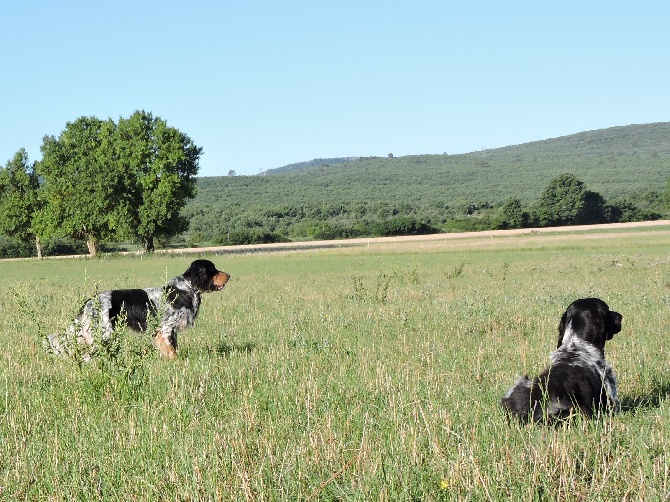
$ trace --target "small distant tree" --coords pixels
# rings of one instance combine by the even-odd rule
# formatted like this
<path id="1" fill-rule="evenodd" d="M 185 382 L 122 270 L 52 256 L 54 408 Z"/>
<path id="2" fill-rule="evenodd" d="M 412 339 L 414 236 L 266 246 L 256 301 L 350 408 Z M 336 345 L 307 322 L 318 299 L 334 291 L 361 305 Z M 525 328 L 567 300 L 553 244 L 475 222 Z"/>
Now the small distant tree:
<path id="1" fill-rule="evenodd" d="M 27 152 L 21 148 L 6 165 L 4 169 L 0 169 L 0 233 L 24 242 L 34 241 L 38 258 L 42 259 L 42 248 L 40 238 L 33 225 L 35 214 L 39 207 L 39 181 L 33 164 L 29 164 Z"/>
<path id="2" fill-rule="evenodd" d="M 528 225 L 529 215 L 527 211 L 525 211 L 521 201 L 518 197 L 509 197 L 500 210 L 497 220 L 496 225 L 497 228 L 506 229 L 523 228 Z"/>
<path id="3" fill-rule="evenodd" d="M 576 222 L 583 203 L 582 201 L 585 191 L 584 183 L 580 181 L 572 174 L 563 174 L 553 179 L 549 184 L 543 193 L 540 199 L 537 211 L 538 220 L 541 226 L 548 226 L 572 224 Z"/>
<path id="4" fill-rule="evenodd" d="M 50 237 L 62 237 L 67 236 L 86 240 L 89 253 L 95 256 L 99 242 L 115 237 L 119 219 L 119 203 L 124 192 L 124 179 L 114 160 L 114 145 L 115 125 L 112 120 L 103 121 L 94 117 L 81 117 L 73 122 L 67 122 L 65 130 L 57 137 L 45 135 L 41 148 L 43 159 L 36 164 L 37 174 L 43 178 L 41 193 L 42 205 L 36 215 L 36 225 L 40 234 Z"/>
<path id="5" fill-rule="evenodd" d="M 621 222 L 644 221 L 655 220 L 661 218 L 663 215 L 651 209 L 638 207 L 639 205 L 627 198 L 620 198 L 607 204 L 606 207 L 607 221 L 612 222 Z"/>
<path id="6" fill-rule="evenodd" d="M 167 239 L 188 229 L 188 222 L 180 213 L 187 201 L 196 195 L 196 176 L 199 170 L 199 158 L 203 151 L 185 134 L 173 127 L 169 127 L 164 120 L 144 111 L 136 111 L 130 118 L 119 120 L 116 135 L 116 156 L 120 171 L 124 173 L 126 182 L 122 209 L 125 214 L 123 222 L 119 222 L 126 236 L 134 238 L 149 252 L 154 251 L 154 239 Z"/>
<path id="7" fill-rule="evenodd" d="M 228 172 L 228 176 L 231 177 L 237 176 L 236 175 L 236 171 L 234 170 L 229 170 Z"/>
<path id="8" fill-rule="evenodd" d="M 606 201 L 599 193 L 587 190 L 584 195 L 583 200 L 583 205 L 579 217 L 578 224 L 586 224 L 605 223 L 608 219 L 608 209 Z"/>

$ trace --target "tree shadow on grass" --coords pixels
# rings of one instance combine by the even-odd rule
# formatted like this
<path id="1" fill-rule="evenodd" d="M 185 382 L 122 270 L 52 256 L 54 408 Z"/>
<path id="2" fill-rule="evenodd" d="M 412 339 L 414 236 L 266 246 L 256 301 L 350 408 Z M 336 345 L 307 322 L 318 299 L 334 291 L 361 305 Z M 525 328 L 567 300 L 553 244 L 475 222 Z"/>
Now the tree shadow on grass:
<path id="1" fill-rule="evenodd" d="M 647 392 L 622 397 L 620 401 L 622 413 L 632 413 L 638 411 L 659 408 L 664 401 L 670 396 L 670 382 L 662 377 L 653 377 L 651 385 Z"/>

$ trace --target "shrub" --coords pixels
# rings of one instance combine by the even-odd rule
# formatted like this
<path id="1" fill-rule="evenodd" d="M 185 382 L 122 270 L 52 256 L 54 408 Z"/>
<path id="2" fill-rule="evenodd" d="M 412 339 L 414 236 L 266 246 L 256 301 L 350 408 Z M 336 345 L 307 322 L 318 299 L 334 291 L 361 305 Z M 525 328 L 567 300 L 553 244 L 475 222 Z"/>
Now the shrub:
<path id="1" fill-rule="evenodd" d="M 289 241 L 282 235 L 259 228 L 251 228 L 253 229 L 235 230 L 225 234 L 221 234 L 215 237 L 212 242 L 218 245 L 237 245 L 260 244 L 283 242 Z"/>
<path id="2" fill-rule="evenodd" d="M 327 222 L 323 222 L 309 230 L 308 235 L 315 240 L 323 240 L 344 239 L 359 237 L 361 234 L 360 230 L 346 225 Z"/>
<path id="3" fill-rule="evenodd" d="M 422 235 L 434 233 L 438 233 L 440 231 L 426 222 L 417 220 L 414 218 L 401 216 L 395 218 L 373 223 L 369 228 L 372 234 L 376 236 L 393 236 L 416 235 Z"/>
<path id="4" fill-rule="evenodd" d="M 88 251 L 84 242 L 70 239 L 62 239 L 56 238 L 43 241 L 42 248 L 44 256 L 57 256 L 83 254 L 87 254 Z M 36 248 L 34 242 L 23 242 L 17 241 L 4 237 L 0 237 L 0 259 L 9 258 L 21 258 L 36 257 Z"/>

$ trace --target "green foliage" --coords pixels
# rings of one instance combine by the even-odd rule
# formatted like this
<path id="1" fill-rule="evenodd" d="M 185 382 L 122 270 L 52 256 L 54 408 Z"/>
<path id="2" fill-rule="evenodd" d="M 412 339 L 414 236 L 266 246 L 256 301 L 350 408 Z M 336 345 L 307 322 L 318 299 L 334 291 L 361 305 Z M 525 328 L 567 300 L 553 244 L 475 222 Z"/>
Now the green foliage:
<path id="1" fill-rule="evenodd" d="M 552 180 L 541 196 L 536 212 L 538 222 L 540 226 L 556 226 L 580 224 L 600 223 L 604 221 L 604 200 L 599 194 L 588 191 L 585 184 L 572 174 L 562 174 Z"/>
<path id="2" fill-rule="evenodd" d="M 74 237 L 86 239 L 91 254 L 95 254 L 97 244 L 102 240 L 112 239 L 118 229 L 119 211 L 124 190 L 124 175 L 115 163 L 114 145 L 115 123 L 111 120 L 102 121 L 94 117 L 81 117 L 73 122 L 68 122 L 59 137 L 45 136 L 41 147 L 43 158 L 37 165 L 38 175 L 44 179 L 41 195 L 44 205 L 37 213 L 38 235 L 45 237 Z"/>
<path id="3" fill-rule="evenodd" d="M 35 213 L 36 233 L 43 237 L 72 237 L 86 239 L 91 254 L 95 254 L 98 244 L 102 241 L 131 239 L 140 242 L 147 251 L 154 250 L 154 239 L 168 239 L 186 230 L 188 225 L 186 220 L 180 213 L 186 201 L 196 195 L 195 177 L 199 169 L 198 161 L 203 149 L 196 146 L 189 137 L 150 113 L 137 111 L 128 119 L 120 118 L 118 125 L 111 120 L 102 121 L 94 117 L 82 117 L 68 124 L 58 138 L 45 136 L 42 147 L 43 158 L 36 168 L 44 183 L 40 193 L 43 206 Z"/>
<path id="4" fill-rule="evenodd" d="M 219 235 L 212 240 L 212 243 L 218 245 L 236 245 L 259 244 L 264 244 L 282 242 L 287 242 L 287 239 L 277 234 L 264 230 L 261 228 L 252 228 L 248 229 L 234 230 L 225 235 Z"/>
<path id="5" fill-rule="evenodd" d="M 6 165 L 4 169 L 0 169 L 0 235 L 4 235 L 25 243 L 29 241 L 36 242 L 37 233 L 33 225 L 34 214 L 40 206 L 38 198 L 39 188 L 39 181 L 33 165 L 29 165 L 27 153 L 24 149 L 20 149 Z M 38 242 L 38 254 L 40 253 Z"/>
<path id="6" fill-rule="evenodd" d="M 454 266 L 453 270 L 447 271 L 445 272 L 445 276 L 449 279 L 455 279 L 463 274 L 464 266 L 465 268 L 465 263 L 463 262 Z"/>
<path id="7" fill-rule="evenodd" d="M 348 163 L 353 161 L 357 161 L 360 157 L 348 157 L 344 158 L 325 158 L 327 159 L 320 158 L 309 161 L 290 164 L 282 167 L 266 170 L 263 174 L 267 175 L 284 173 L 294 171 L 298 171 L 310 168 L 325 168 L 344 163 Z"/>
<path id="8" fill-rule="evenodd" d="M 364 278 L 359 276 L 353 277 L 353 282 L 354 292 L 350 297 L 353 301 L 365 304 L 374 303 L 382 304 L 387 302 L 389 293 L 389 289 L 393 276 L 381 272 L 376 278 L 373 285 L 369 287 L 364 284 Z"/>
<path id="9" fill-rule="evenodd" d="M 504 203 L 499 212 L 495 226 L 500 229 L 510 229 L 527 227 L 529 222 L 529 214 L 523 206 L 521 200 L 517 197 L 510 197 Z"/>
<path id="10" fill-rule="evenodd" d="M 401 216 L 374 223 L 368 226 L 371 235 L 380 236 L 422 235 L 437 233 L 440 231 L 433 227 L 427 222 L 421 222 L 413 218 L 405 216 Z"/>
<path id="11" fill-rule="evenodd" d="M 380 221 L 363 221 L 347 223 L 332 223 L 328 221 L 321 222 L 310 229 L 308 233 L 309 237 L 316 240 L 322 240 L 345 239 L 366 236 L 390 236 L 413 235 L 423 235 L 440 232 L 428 222 L 419 222 L 414 218 L 406 216 L 395 216 L 397 217 L 387 218 Z"/>
<path id="12" fill-rule="evenodd" d="M 41 242 L 41 247 L 42 251 L 45 256 L 58 256 L 87 254 L 87 249 L 86 244 L 82 241 L 60 238 L 52 238 Z M 35 243 L 23 242 L 6 238 L 0 236 L 0 258 L 26 258 L 35 256 Z"/>
<path id="13" fill-rule="evenodd" d="M 362 235 L 362 228 L 355 228 L 342 224 L 336 223 L 332 223 L 328 221 L 324 221 L 313 227 L 309 230 L 308 235 L 311 238 L 315 240 L 327 240 L 346 239 L 358 237 Z"/>
<path id="14" fill-rule="evenodd" d="M 141 243 L 148 252 L 154 250 L 154 238 L 165 239 L 176 235 L 188 229 L 188 221 L 179 213 L 187 200 L 193 198 L 196 192 L 195 178 L 199 169 L 198 162 L 203 149 L 196 146 L 189 137 L 176 129 L 168 126 L 164 120 L 144 111 L 137 111 L 128 119 L 120 118 L 117 126 L 115 144 L 121 172 L 125 173 L 125 186 L 123 194 L 123 234 Z"/>
<path id="15" fill-rule="evenodd" d="M 522 145 L 461 155 L 431 155 L 345 159 L 336 165 L 315 162 L 310 166 L 300 165 L 258 176 L 212 177 L 198 178 L 198 195 L 186 204 L 183 214 L 190 220 L 189 233 L 197 233 L 205 240 L 211 240 L 230 231 L 258 227 L 293 240 L 354 237 L 374 234 L 374 226 L 385 227 L 388 220 L 397 217 L 412 218 L 442 231 L 467 231 L 496 228 L 513 228 L 546 224 L 554 220 L 584 222 L 615 221 L 617 211 L 609 211 L 610 200 L 624 197 L 641 211 L 625 210 L 626 217 L 658 218 L 666 211 L 663 200 L 651 200 L 650 194 L 662 192 L 667 179 L 667 167 L 670 162 L 670 122 L 606 129 Z M 588 190 L 579 193 L 580 212 L 576 214 L 543 214 L 543 222 L 538 221 L 534 208 L 553 179 L 568 171 Z"/>
<path id="16" fill-rule="evenodd" d="M 641 207 L 643 204 L 632 202 L 630 199 L 625 198 L 621 199 L 617 199 L 606 205 L 605 210 L 607 221 L 612 222 L 629 222 L 650 220 L 659 219 L 659 212 L 653 209 Z"/>
<path id="17" fill-rule="evenodd" d="M 34 245 L 0 236 L 0 259 L 13 258 L 24 258 L 33 257 L 35 254 L 34 249 Z"/>
<path id="18" fill-rule="evenodd" d="M 118 324 L 110 336 L 102 336 L 99 328 L 94 331 L 94 338 L 96 346 L 92 348 L 81 345 L 78 340 L 71 340 L 75 346 L 65 361 L 72 363 L 79 373 L 83 398 L 92 404 L 111 395 L 123 401 L 132 401 L 140 397 L 148 378 L 146 367 L 149 358 L 154 356 L 155 350 L 150 342 L 150 333 L 154 333 L 158 323 L 156 318 L 148 319 L 147 335 L 142 337 L 124 328 L 123 316 L 120 315 Z"/>
<path id="19" fill-rule="evenodd" d="M 150 251 L 156 238 L 161 245 L 178 234 L 191 244 L 249 244 L 311 239 L 342 239 L 367 236 L 422 234 L 434 232 L 469 231 L 576 223 L 628 221 L 660 218 L 669 211 L 665 200 L 670 200 L 667 171 L 670 160 L 670 123 L 614 128 L 517 146 L 458 155 L 427 155 L 400 157 L 321 159 L 266 172 L 263 176 L 227 176 L 195 179 L 202 150 L 186 136 L 149 112 L 139 111 L 116 123 L 83 117 L 68 126 L 58 139 L 44 138 L 45 157 L 37 168 L 43 170 L 44 191 L 40 199 L 47 207 L 37 212 L 32 224 L 42 237 L 65 235 L 88 240 L 91 247 L 102 241 L 133 241 Z"/>

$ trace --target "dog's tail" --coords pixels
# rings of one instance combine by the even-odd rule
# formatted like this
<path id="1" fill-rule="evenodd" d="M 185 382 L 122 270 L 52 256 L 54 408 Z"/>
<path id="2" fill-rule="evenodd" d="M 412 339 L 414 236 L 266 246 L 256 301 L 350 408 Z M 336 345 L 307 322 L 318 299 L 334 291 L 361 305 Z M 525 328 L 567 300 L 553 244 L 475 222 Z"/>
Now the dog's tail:
<path id="1" fill-rule="evenodd" d="M 531 399 L 532 381 L 526 376 L 520 376 L 510 390 L 502 397 L 500 404 L 507 414 L 515 417 L 523 423 L 528 422 L 531 411 Z"/>
<path id="2" fill-rule="evenodd" d="M 67 329 L 64 333 L 53 333 L 46 336 L 42 339 L 42 345 L 47 352 L 57 356 L 66 357 L 71 356 L 76 352 L 77 342 L 76 331 L 78 324 L 78 320 L 75 320 L 74 324 Z"/>

